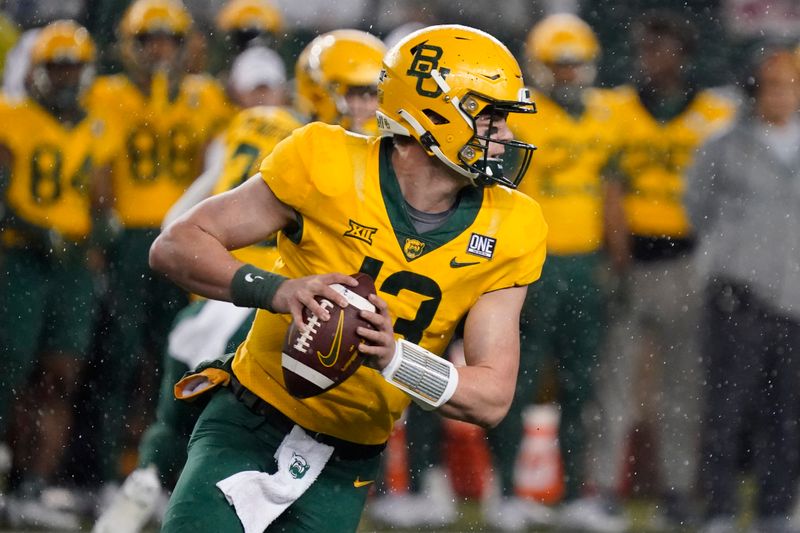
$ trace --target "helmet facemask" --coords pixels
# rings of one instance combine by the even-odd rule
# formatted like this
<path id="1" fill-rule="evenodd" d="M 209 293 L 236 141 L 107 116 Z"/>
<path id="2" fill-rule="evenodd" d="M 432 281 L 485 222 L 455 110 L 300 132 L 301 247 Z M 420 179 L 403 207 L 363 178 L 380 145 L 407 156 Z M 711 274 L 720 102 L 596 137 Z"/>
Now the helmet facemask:
<path id="1" fill-rule="evenodd" d="M 66 61 L 54 61 L 52 62 L 33 65 L 30 73 L 29 90 L 32 97 L 43 106 L 57 115 L 66 115 L 73 114 L 81 108 L 80 99 L 84 92 L 91 84 L 95 74 L 94 67 L 88 63 Z"/>
<path id="2" fill-rule="evenodd" d="M 477 176 L 472 179 L 474 184 L 484 186 L 496 183 L 515 189 L 525 174 L 530 163 L 535 147 L 529 144 L 511 139 L 501 139 L 494 135 L 498 133 L 497 122 L 505 123 L 510 113 L 520 113 L 531 114 L 536 112 L 535 104 L 531 102 L 527 105 L 520 102 L 497 102 L 486 98 L 476 93 L 469 93 L 460 103 L 461 110 L 470 117 L 474 134 L 459 152 L 459 158 L 462 164 L 472 171 Z M 485 128 L 479 125 L 479 121 L 488 121 Z M 497 149 L 491 146 L 502 146 L 502 152 L 497 153 Z M 479 133 L 482 128 L 485 133 Z"/>
<path id="3" fill-rule="evenodd" d="M 175 84 L 184 68 L 186 60 L 186 36 L 182 34 L 171 33 L 166 31 L 151 31 L 138 34 L 133 37 L 131 45 L 133 49 L 129 66 L 143 82 L 151 81 L 158 74 L 164 75 L 170 82 L 170 86 Z"/>

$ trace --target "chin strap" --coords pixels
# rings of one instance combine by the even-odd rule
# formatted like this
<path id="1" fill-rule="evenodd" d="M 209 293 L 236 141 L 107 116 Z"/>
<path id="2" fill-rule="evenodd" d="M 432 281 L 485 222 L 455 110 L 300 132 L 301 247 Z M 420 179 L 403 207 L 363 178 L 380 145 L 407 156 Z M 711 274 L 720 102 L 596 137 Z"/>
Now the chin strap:
<path id="1" fill-rule="evenodd" d="M 451 161 L 442 151 L 439 145 L 430 132 L 425 129 L 412 115 L 405 110 L 401 109 L 398 113 L 414 130 L 417 134 L 423 147 L 431 152 L 441 161 L 447 166 L 461 175 L 468 178 L 474 186 L 477 175 L 469 171 Z"/>

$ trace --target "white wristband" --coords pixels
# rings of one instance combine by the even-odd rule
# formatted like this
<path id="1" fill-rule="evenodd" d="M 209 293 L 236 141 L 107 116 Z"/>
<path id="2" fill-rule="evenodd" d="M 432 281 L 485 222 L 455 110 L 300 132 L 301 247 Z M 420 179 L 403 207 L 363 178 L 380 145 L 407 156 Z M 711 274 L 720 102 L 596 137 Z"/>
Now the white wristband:
<path id="1" fill-rule="evenodd" d="M 452 363 L 413 343 L 401 339 L 396 341 L 396 348 L 395 353 L 389 365 L 381 372 L 386 381 L 402 390 L 411 396 L 414 401 L 424 409 L 429 410 L 436 409 L 448 401 L 454 393 L 458 384 L 458 371 Z"/>

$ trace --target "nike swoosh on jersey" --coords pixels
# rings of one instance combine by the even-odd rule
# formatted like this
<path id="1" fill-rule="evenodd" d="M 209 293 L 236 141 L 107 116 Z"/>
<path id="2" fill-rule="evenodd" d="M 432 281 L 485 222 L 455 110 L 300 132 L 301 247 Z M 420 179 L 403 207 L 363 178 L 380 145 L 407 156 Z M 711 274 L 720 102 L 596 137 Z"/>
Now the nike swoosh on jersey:
<path id="1" fill-rule="evenodd" d="M 369 480 L 361 481 L 359 477 L 353 482 L 353 486 L 356 488 L 360 488 L 368 485 L 374 483 L 374 480 Z"/>
<path id="2" fill-rule="evenodd" d="M 473 262 L 458 262 L 455 257 L 453 257 L 450 262 L 450 267 L 453 268 L 460 268 L 479 264 L 480 262 L 479 261 Z"/>

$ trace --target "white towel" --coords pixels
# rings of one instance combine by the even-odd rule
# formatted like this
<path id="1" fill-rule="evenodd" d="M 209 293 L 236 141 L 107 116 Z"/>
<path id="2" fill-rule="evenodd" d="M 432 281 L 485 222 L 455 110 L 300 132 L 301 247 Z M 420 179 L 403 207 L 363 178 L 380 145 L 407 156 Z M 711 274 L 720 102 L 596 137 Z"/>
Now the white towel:
<path id="1" fill-rule="evenodd" d="M 216 485 L 224 494 L 229 503 L 233 505 L 246 533 L 262 533 L 275 519 L 307 490 L 320 474 L 333 452 L 334 448 L 316 441 L 295 425 L 291 431 L 284 439 L 275 454 L 278 464 L 278 471 L 271 475 L 257 471 L 246 471 L 238 473 L 220 481 Z"/>
<path id="2" fill-rule="evenodd" d="M 240 327 L 252 310 L 247 308 L 236 307 L 232 303 L 213 300 L 208 300 L 197 314 L 180 321 L 170 334 L 168 340 L 168 352 L 175 359 L 185 364 L 192 369 L 196 368 L 198 364 L 204 361 L 220 358 L 225 352 L 226 347 L 230 338 Z"/>

